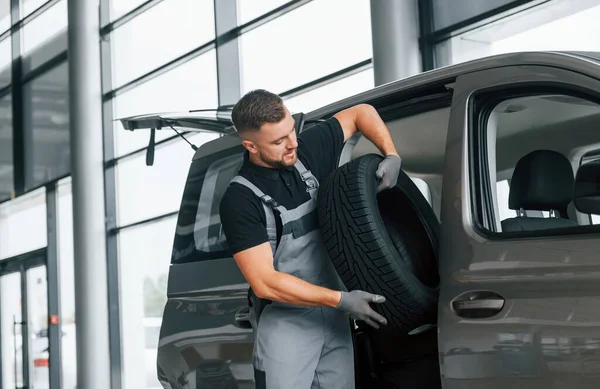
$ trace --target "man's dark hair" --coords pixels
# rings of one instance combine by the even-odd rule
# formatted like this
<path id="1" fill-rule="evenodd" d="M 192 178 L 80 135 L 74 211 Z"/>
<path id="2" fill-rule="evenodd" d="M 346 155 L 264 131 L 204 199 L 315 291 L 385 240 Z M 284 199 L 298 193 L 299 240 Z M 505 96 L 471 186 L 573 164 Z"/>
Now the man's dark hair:
<path id="1" fill-rule="evenodd" d="M 286 111 L 282 98 L 275 94 L 262 89 L 257 89 L 249 92 L 242 97 L 235 105 L 232 111 L 232 121 L 238 134 L 247 131 L 258 131 L 264 123 L 278 123 L 285 117 Z"/>

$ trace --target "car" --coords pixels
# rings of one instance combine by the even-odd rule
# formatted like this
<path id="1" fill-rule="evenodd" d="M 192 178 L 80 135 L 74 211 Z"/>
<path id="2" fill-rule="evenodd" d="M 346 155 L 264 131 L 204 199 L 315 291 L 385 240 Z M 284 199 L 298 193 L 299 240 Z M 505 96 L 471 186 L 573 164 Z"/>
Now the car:
<path id="1" fill-rule="evenodd" d="M 320 201 L 320 225 L 341 278 L 349 288 L 360 287 L 389 297 L 379 310 L 391 323 L 378 331 L 354 322 L 357 388 L 413 387 L 426 388 L 579 388 L 600 386 L 600 227 L 600 170 L 600 53 L 568 52 L 527 52 L 493 56 L 434 70 L 376 87 L 307 113 L 293 112 L 298 133 L 346 108 L 362 103 L 374 106 L 388 126 L 403 162 L 398 187 L 385 191 L 370 203 L 365 200 L 372 190 L 372 174 L 359 174 L 358 166 L 370 166 L 381 157 L 371 143 L 358 134 L 344 146 L 337 171 L 320 188 Z M 119 119 L 125 130 L 151 132 L 184 129 L 181 136 L 200 131 L 219 135 L 198 147 L 191 162 L 174 233 L 167 295 L 157 352 L 158 378 L 166 388 L 253 388 L 252 352 L 253 335 L 248 316 L 248 285 L 228 250 L 218 214 L 220 198 L 241 165 L 243 148 L 231 122 L 231 107 L 166 114 L 146 114 Z M 353 201 L 371 214 L 370 236 L 348 226 L 357 220 L 339 221 L 352 214 Z M 346 193 L 337 183 L 341 176 L 364 184 L 361 193 Z M 368 253 L 352 256 L 352 247 L 341 246 L 341 242 L 380 251 L 377 261 L 370 261 Z M 150 142 L 147 162 L 151 166 L 155 146 Z"/>

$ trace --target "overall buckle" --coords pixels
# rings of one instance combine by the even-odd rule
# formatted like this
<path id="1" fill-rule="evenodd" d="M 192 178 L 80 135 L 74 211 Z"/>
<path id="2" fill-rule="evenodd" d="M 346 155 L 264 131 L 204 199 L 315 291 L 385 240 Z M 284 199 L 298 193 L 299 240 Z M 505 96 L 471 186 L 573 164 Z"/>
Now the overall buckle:
<path id="1" fill-rule="evenodd" d="M 317 182 L 315 178 L 314 177 L 310 177 L 305 180 L 305 183 L 307 187 L 306 191 L 308 192 L 312 190 L 317 189 Z"/>

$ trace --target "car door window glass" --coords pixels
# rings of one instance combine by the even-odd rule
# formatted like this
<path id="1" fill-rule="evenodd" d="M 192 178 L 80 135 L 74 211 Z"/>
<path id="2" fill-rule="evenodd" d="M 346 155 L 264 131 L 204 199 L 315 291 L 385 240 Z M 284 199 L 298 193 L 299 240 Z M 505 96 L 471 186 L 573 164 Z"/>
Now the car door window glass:
<path id="1" fill-rule="evenodd" d="M 209 151 L 206 156 L 194 159 L 189 170 L 180 208 L 176 229 L 171 261 L 173 263 L 181 263 L 224 258 L 230 256 L 229 249 L 221 225 L 219 214 L 219 205 L 223 195 L 230 182 L 240 169 L 243 161 L 243 147 L 239 145 L 216 152 Z M 213 151 L 217 141 L 229 141 L 223 137 L 216 141 L 208 143 L 199 149 L 197 154 L 202 152 L 206 148 Z"/>
<path id="2" fill-rule="evenodd" d="M 561 93 L 513 94 L 502 101 L 500 97 L 501 90 L 487 94 L 481 94 L 476 97 L 481 103 L 471 118 L 475 132 L 471 151 L 478 156 L 477 162 L 472 165 L 472 180 L 480 195 L 473 198 L 477 221 L 484 230 L 499 233 L 512 233 L 535 232 L 545 234 L 563 234 L 564 230 L 590 224 L 582 221 L 591 219 L 578 217 L 578 211 L 574 205 L 573 198 L 578 162 L 582 154 L 594 149 L 600 141 L 600 132 L 596 131 L 600 123 L 600 104 L 584 98 Z M 600 215 L 591 215 L 592 224 L 600 223 Z"/>

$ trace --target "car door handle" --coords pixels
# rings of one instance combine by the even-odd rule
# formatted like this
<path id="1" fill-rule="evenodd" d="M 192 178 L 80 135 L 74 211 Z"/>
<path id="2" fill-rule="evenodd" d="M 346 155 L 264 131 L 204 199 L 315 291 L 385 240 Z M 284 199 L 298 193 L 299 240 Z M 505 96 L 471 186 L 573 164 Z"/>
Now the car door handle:
<path id="1" fill-rule="evenodd" d="M 238 310 L 235 314 L 235 325 L 240 328 L 248 329 L 252 328 L 251 324 L 250 317 L 249 307 L 245 307 Z"/>
<path id="2" fill-rule="evenodd" d="M 466 318 L 485 318 L 494 316 L 502 310 L 505 304 L 505 300 L 501 296 L 494 292 L 488 291 L 476 291 L 474 292 L 468 292 L 456 298 L 452 303 L 452 307 L 458 316 Z"/>

